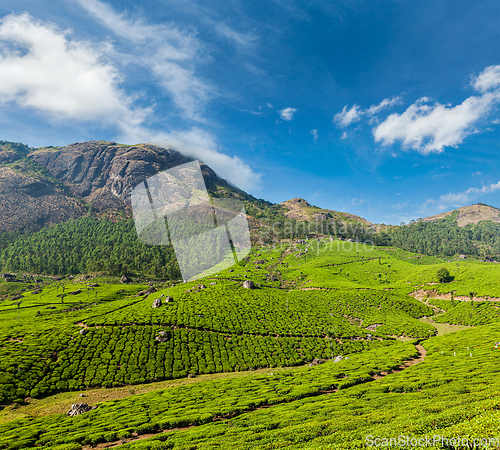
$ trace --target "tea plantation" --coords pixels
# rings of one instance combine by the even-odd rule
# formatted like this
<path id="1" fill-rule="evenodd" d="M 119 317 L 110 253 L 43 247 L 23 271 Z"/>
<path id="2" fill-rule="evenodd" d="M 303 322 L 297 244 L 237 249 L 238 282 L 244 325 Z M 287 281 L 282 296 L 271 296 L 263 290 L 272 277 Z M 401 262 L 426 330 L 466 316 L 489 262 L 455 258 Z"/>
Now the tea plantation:
<path id="1" fill-rule="evenodd" d="M 119 448 L 365 448 L 365 435 L 396 436 L 402 433 L 418 437 L 440 429 L 439 434 L 456 434 L 494 437 L 499 424 L 497 367 L 499 362 L 500 319 L 495 298 L 500 295 L 499 265 L 470 261 L 456 263 L 385 247 L 379 248 L 350 242 L 312 240 L 286 243 L 279 248 L 255 248 L 244 262 L 208 278 L 188 283 L 132 280 L 122 283 L 116 278 L 78 277 L 55 280 L 45 277 L 25 278 L 22 283 L 0 283 L 0 398 L 4 408 L 17 409 L 19 418 L 31 401 L 59 393 L 142 384 L 224 372 L 238 372 L 266 368 L 266 372 L 187 384 L 99 404 L 97 409 L 76 417 L 44 415 L 5 422 L 0 428 L 0 448 L 33 448 L 76 449 L 104 442 L 132 441 Z M 488 301 L 432 300 L 434 294 L 450 292 L 461 295 L 488 296 Z M 439 336 L 433 323 L 473 325 L 472 329 Z M 417 341 L 428 351 L 424 359 L 415 365 L 387 374 L 417 355 Z M 445 266 L 453 278 L 449 283 L 438 283 L 436 272 Z M 341 354 L 350 358 L 308 367 L 313 359 L 330 360 Z M 423 302 L 407 294 L 427 291 Z M 243 281 L 253 280 L 256 289 L 244 289 Z M 136 439 L 148 433 L 159 433 L 150 439 Z"/>

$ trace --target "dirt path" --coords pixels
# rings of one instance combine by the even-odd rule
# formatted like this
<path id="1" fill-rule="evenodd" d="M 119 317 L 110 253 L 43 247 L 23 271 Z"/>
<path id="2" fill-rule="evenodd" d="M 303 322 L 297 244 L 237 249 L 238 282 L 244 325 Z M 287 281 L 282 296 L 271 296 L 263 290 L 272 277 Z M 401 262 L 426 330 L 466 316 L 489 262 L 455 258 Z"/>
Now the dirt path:
<path id="1" fill-rule="evenodd" d="M 198 425 L 189 425 L 189 426 L 160 430 L 158 432 L 139 435 L 134 432 L 131 437 L 118 441 L 99 444 L 95 446 L 83 446 L 81 450 L 89 450 L 115 448 L 127 443 L 134 442 L 156 436 L 162 433 L 178 431 L 192 428 Z M 410 367 L 420 363 L 426 358 L 426 349 L 419 344 L 415 344 L 418 353 L 417 357 L 406 361 L 398 367 L 388 372 L 381 372 L 355 384 L 351 387 L 362 384 L 379 380 L 391 374 L 398 373 Z M 241 412 L 222 416 L 215 416 L 210 423 L 225 421 L 230 420 L 237 416 L 259 410 L 270 408 L 287 402 L 285 402 L 269 405 L 263 405 L 251 408 Z M 324 395 L 329 395 L 338 392 L 339 388 L 328 390 L 321 390 L 310 394 L 301 398 L 309 398 Z"/>

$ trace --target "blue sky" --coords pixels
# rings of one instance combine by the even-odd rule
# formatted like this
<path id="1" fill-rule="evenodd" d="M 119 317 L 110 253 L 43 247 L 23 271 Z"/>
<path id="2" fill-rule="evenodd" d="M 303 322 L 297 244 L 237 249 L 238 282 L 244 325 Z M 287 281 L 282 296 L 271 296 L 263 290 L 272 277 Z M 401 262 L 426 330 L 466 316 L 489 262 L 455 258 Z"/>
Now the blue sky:
<path id="1" fill-rule="evenodd" d="M 103 139 L 127 143 L 154 142 L 175 147 L 208 163 L 221 175 L 256 196 L 278 203 L 299 196 L 319 206 L 358 214 L 374 222 L 400 223 L 480 201 L 500 208 L 500 4 L 496 1 L 362 1 L 300 2 L 280 0 L 260 2 L 146 1 L 55 0 L 42 4 L 37 0 L 3 0 L 0 9 L 0 139 L 23 142 L 31 146 L 62 145 L 81 141 Z"/>

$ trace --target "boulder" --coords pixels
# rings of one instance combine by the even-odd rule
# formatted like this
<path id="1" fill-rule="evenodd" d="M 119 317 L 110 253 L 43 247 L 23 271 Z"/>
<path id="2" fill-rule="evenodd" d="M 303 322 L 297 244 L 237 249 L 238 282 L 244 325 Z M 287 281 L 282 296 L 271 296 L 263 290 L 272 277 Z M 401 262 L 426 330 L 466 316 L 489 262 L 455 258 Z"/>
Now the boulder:
<path id="1" fill-rule="evenodd" d="M 216 282 L 212 282 L 212 283 L 209 284 L 211 285 L 216 285 L 217 283 Z"/>
<path id="2" fill-rule="evenodd" d="M 154 300 L 152 306 L 154 308 L 159 308 L 161 305 L 161 298 L 158 298 Z"/>
<path id="3" fill-rule="evenodd" d="M 243 288 L 250 289 L 255 289 L 255 285 L 253 281 L 251 280 L 245 280 L 243 283 Z"/>
<path id="4" fill-rule="evenodd" d="M 97 287 L 101 286 L 97 283 L 92 283 L 94 284 L 89 284 L 88 287 L 94 287 L 92 288 Z"/>
<path id="5" fill-rule="evenodd" d="M 67 414 L 67 416 L 71 416 L 70 417 L 79 415 L 97 408 L 97 406 L 91 406 L 85 403 L 82 403 L 78 404 L 72 404 L 70 409 Z"/>
<path id="6" fill-rule="evenodd" d="M 168 336 L 167 332 L 163 331 L 160 331 L 158 336 L 155 339 L 156 341 L 161 343 L 169 341 L 168 340 Z"/>
<path id="7" fill-rule="evenodd" d="M 141 291 L 136 295 L 139 296 L 148 295 L 155 292 L 156 292 L 156 288 L 155 288 L 152 286 L 147 289 L 148 290 Z"/>
<path id="8" fill-rule="evenodd" d="M 337 355 L 339 356 L 336 356 L 333 362 L 336 363 L 341 361 L 345 358 L 341 355 Z"/>
<path id="9" fill-rule="evenodd" d="M 70 292 L 69 295 L 76 295 L 81 293 L 82 292 L 79 288 L 78 290 Z"/>
<path id="10" fill-rule="evenodd" d="M 165 303 L 168 303 L 173 302 L 174 298 L 173 300 L 173 297 L 167 296 L 165 299 Z"/>
<path id="11" fill-rule="evenodd" d="M 87 334 L 89 330 L 85 328 L 84 328 L 80 330 L 79 333 L 81 335 L 85 335 Z"/>
<path id="12" fill-rule="evenodd" d="M 125 284 L 126 283 L 132 282 L 131 281 L 128 277 L 124 276 L 122 276 L 120 280 L 120 282 Z"/>
<path id="13" fill-rule="evenodd" d="M 310 367 L 324 363 L 324 361 L 320 359 L 315 359 L 309 364 L 309 368 Z"/>
<path id="14" fill-rule="evenodd" d="M 200 284 L 196 287 L 201 290 L 202 289 L 206 289 L 206 286 L 204 284 Z"/>

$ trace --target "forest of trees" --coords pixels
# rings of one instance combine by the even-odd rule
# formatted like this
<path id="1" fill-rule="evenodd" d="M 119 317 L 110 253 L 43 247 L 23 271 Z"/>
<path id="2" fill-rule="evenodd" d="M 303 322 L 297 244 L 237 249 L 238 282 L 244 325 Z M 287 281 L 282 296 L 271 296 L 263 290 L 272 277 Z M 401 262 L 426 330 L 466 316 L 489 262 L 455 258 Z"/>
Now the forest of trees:
<path id="1" fill-rule="evenodd" d="M 471 224 L 461 227 L 446 220 L 434 222 L 426 222 L 418 221 L 405 226 L 398 227 L 390 234 L 391 245 L 407 251 L 434 256 L 450 256 L 461 254 L 487 259 L 498 258 L 500 254 L 500 225 L 491 221 L 482 221 L 475 225 Z"/>
<path id="2" fill-rule="evenodd" d="M 73 274 L 89 272 L 105 272 L 113 275 L 130 274 L 146 275 L 166 279 L 179 279 L 180 275 L 172 246 L 151 246 L 143 244 L 138 239 L 133 219 L 112 221 L 88 217 L 84 217 L 72 221 L 42 229 L 38 232 L 16 236 L 11 233 L 0 233 L 0 266 L 6 270 L 45 274 Z"/>
<path id="3" fill-rule="evenodd" d="M 42 229 L 36 233 L 22 234 L 18 232 L 0 233 L 0 268 L 4 271 L 24 272 L 42 274 L 70 274 L 100 272 L 116 275 L 127 274 L 175 280 L 181 277 L 172 246 L 146 245 L 140 242 L 132 219 L 118 219 L 114 221 L 89 217 L 84 217 L 72 221 Z M 390 245 L 407 251 L 429 255 L 449 257 L 460 254 L 486 259 L 500 259 L 500 224 L 487 221 L 460 227 L 450 221 L 428 222 L 419 221 L 384 232 L 375 233 L 358 223 L 343 223 L 333 221 L 316 223 L 298 222 L 288 219 L 272 204 L 262 204 L 257 218 L 251 218 L 254 240 L 261 244 L 277 242 L 281 239 L 302 238 L 317 234 L 323 234 L 372 242 L 376 245 Z"/>

